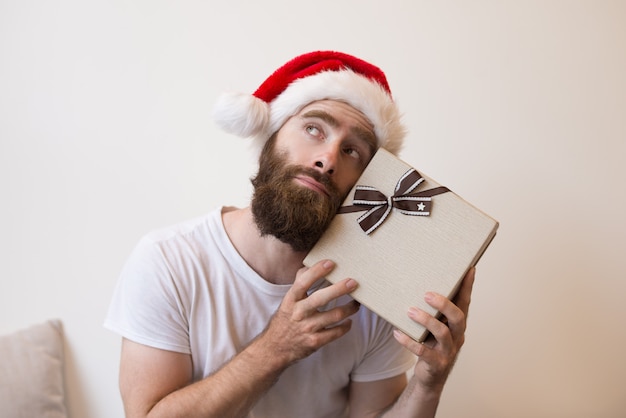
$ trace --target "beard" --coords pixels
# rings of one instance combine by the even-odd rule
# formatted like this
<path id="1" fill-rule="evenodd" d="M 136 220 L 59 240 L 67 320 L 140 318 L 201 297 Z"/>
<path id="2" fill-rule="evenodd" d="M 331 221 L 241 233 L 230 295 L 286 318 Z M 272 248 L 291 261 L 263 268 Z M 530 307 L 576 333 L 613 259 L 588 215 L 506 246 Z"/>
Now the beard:
<path id="1" fill-rule="evenodd" d="M 254 191 L 251 203 L 251 208 L 254 220 L 262 236 L 271 235 L 283 242 L 290 245 L 294 251 L 300 252 L 309 251 L 327 228 L 343 201 L 343 197 L 328 176 L 316 170 L 287 163 L 284 155 L 274 150 L 274 136 L 268 142 L 262 152 L 259 162 L 259 170 L 256 176 L 251 179 Z M 295 183 L 294 178 L 299 175 L 307 175 L 325 186 L 328 196 Z"/>

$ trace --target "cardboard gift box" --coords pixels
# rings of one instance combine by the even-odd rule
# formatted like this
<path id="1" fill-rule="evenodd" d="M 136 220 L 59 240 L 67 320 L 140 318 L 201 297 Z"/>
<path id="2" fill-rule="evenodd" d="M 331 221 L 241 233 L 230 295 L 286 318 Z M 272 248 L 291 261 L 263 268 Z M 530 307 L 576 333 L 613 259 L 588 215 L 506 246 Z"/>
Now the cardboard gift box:
<path id="1" fill-rule="evenodd" d="M 467 271 L 476 264 L 496 234 L 498 222 L 461 198 L 452 191 L 425 176 L 397 157 L 381 148 L 376 153 L 349 194 L 327 230 L 306 257 L 303 264 L 310 266 L 323 259 L 330 259 L 336 262 L 336 268 L 326 277 L 332 284 L 350 276 L 358 281 L 360 285 L 350 296 L 420 343 L 427 337 L 428 331 L 407 316 L 408 308 L 416 306 L 434 315 L 440 314 L 423 300 L 425 293 L 431 290 L 452 299 Z"/>

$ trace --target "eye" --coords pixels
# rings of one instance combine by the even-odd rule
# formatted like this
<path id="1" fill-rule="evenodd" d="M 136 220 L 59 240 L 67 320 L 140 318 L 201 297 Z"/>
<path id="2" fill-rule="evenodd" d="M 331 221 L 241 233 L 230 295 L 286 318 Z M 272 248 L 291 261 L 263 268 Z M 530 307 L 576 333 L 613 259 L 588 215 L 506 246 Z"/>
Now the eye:
<path id="1" fill-rule="evenodd" d="M 320 136 L 321 132 L 319 128 L 317 126 L 313 125 L 306 125 L 305 128 L 306 132 L 310 135 L 317 137 Z"/>
<path id="2" fill-rule="evenodd" d="M 344 153 L 355 159 L 360 160 L 362 156 L 360 150 L 355 147 L 347 146 L 349 147 L 344 148 Z"/>
<path id="3" fill-rule="evenodd" d="M 373 153 L 372 149 L 369 144 L 363 141 L 358 140 L 356 141 L 350 141 L 345 143 L 342 152 L 359 165 L 362 166 L 366 165 L 372 157 Z"/>

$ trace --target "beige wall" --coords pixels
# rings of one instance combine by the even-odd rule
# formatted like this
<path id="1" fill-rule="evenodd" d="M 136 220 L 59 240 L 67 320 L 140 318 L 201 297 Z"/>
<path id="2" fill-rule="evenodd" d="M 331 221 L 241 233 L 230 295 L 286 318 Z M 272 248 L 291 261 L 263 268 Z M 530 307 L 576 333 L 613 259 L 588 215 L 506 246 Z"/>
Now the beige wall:
<path id="1" fill-rule="evenodd" d="M 74 417 L 105 418 L 123 416 L 116 383 L 120 339 L 100 327 L 116 277 L 133 244 L 146 231 L 204 213 L 219 204 L 246 204 L 253 167 L 244 141 L 221 133 L 208 117 L 217 94 L 226 89 L 252 90 L 277 66 L 298 53 L 314 49 L 340 49 L 378 63 L 385 70 L 412 132 L 403 158 L 500 220 L 500 232 L 479 266 L 466 345 L 445 392 L 439 417 L 575 418 L 623 416 L 626 332 L 626 270 L 624 266 L 626 225 L 622 215 L 626 204 L 626 3 L 622 1 L 330 1 L 306 2 L 301 6 L 287 0 L 211 2 L 41 0 L 0 2 L 0 251 L 3 278 L 0 282 L 0 332 L 7 332 L 54 316 L 64 320 L 67 336 L 70 407 Z"/>

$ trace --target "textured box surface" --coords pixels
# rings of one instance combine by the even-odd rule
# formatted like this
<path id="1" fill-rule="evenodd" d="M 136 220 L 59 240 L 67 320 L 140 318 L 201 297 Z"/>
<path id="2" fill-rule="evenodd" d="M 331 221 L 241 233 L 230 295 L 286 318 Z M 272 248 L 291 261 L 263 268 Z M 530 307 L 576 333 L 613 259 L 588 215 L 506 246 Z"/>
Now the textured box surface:
<path id="1" fill-rule="evenodd" d="M 424 302 L 424 294 L 430 290 L 452 298 L 469 268 L 476 264 L 496 233 L 498 222 L 458 196 L 383 149 L 379 149 L 343 203 L 343 213 L 337 214 L 328 229 L 303 261 L 309 267 L 319 260 L 328 258 L 336 262 L 336 267 L 327 278 L 332 283 L 348 277 L 356 278 L 360 286 L 351 294 L 355 299 L 416 340 L 421 342 L 429 333 L 407 317 L 409 307 L 416 306 L 434 315 L 439 313 Z"/>

